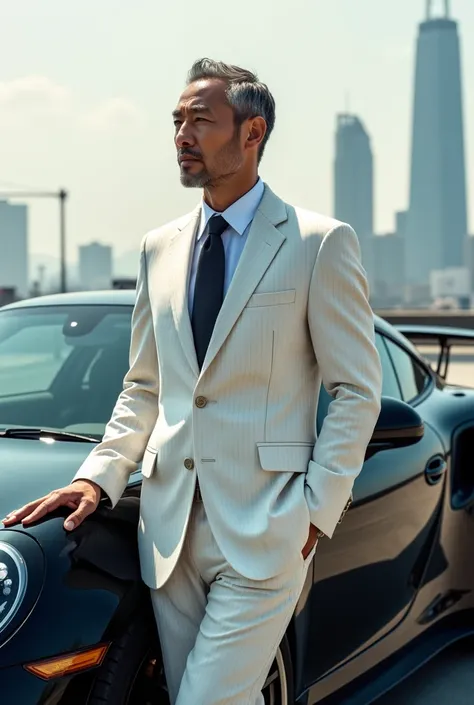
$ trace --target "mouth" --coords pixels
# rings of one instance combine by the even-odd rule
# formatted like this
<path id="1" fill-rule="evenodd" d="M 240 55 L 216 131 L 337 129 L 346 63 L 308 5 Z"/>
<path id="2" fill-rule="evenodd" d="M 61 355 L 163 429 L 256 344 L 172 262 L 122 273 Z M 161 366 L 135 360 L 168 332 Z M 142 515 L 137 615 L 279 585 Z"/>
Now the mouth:
<path id="1" fill-rule="evenodd" d="M 184 156 L 179 158 L 179 162 L 180 166 L 185 168 L 190 166 L 194 163 L 202 162 L 201 161 L 201 159 L 193 157 L 188 156 Z"/>

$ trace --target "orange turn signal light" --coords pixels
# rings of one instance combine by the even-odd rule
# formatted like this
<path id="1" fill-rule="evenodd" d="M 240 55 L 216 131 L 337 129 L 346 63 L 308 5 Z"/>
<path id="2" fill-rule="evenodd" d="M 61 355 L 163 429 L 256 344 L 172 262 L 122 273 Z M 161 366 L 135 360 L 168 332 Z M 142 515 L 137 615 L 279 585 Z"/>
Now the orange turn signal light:
<path id="1" fill-rule="evenodd" d="M 96 667 L 101 665 L 109 647 L 109 644 L 104 644 L 88 649 L 56 657 L 23 666 L 25 669 L 34 675 L 44 680 L 49 680 L 62 677 L 68 675 L 72 675 L 85 670 Z"/>

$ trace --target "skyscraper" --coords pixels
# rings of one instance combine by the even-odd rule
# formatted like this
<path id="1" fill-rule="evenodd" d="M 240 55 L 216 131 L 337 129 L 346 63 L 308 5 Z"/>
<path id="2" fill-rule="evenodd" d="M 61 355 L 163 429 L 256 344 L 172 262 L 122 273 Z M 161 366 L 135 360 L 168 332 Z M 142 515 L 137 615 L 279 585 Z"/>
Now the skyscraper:
<path id="1" fill-rule="evenodd" d="M 21 298 L 27 297 L 29 293 L 28 276 L 28 213 L 26 205 L 12 204 L 6 201 L 0 201 L 0 288 L 12 286 L 15 290 L 15 295 Z"/>
<path id="2" fill-rule="evenodd" d="M 406 234 L 406 274 L 409 285 L 428 285 L 431 270 L 462 266 L 464 242 L 467 234 L 467 215 L 460 47 L 457 23 L 450 17 L 449 0 L 443 0 L 442 16 L 435 15 L 432 0 L 427 0 L 425 21 L 420 24 L 417 47 L 413 125 L 410 197 Z"/>
<path id="3" fill-rule="evenodd" d="M 373 155 L 369 136 L 361 120 L 355 115 L 345 113 L 337 115 L 336 136 L 336 153 L 334 167 L 334 214 L 336 218 L 353 226 L 358 235 L 362 252 L 362 261 L 370 277 L 372 269 L 372 256 L 371 245 L 374 228 L 373 219 L 374 204 L 373 187 Z"/>
<path id="4" fill-rule="evenodd" d="M 334 214 L 337 219 L 350 223 L 358 233 L 360 239 L 367 238 L 373 234 L 373 158 L 369 136 L 362 122 L 357 116 L 348 114 L 339 114 L 337 118 L 335 167 L 334 172 Z"/>
<path id="5" fill-rule="evenodd" d="M 79 271 L 81 288 L 86 290 L 99 289 L 107 289 L 111 288 L 112 280 L 112 247 L 95 242 L 79 247 Z"/>

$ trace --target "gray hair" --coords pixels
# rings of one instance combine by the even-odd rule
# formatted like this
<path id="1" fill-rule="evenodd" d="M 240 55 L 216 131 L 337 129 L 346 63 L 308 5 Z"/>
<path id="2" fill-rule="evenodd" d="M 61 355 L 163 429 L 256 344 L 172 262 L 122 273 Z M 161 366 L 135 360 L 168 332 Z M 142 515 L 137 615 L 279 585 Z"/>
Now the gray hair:
<path id="1" fill-rule="evenodd" d="M 256 74 L 248 70 L 232 65 L 206 58 L 202 58 L 195 62 L 188 73 L 187 80 L 188 85 L 198 80 L 216 78 L 221 79 L 228 84 L 226 91 L 228 102 L 233 109 L 236 124 L 240 126 L 244 121 L 258 116 L 264 118 L 267 126 L 266 133 L 259 148 L 258 161 L 262 158 L 264 150 L 275 124 L 275 101 L 269 89 L 264 83 L 260 82 Z"/>

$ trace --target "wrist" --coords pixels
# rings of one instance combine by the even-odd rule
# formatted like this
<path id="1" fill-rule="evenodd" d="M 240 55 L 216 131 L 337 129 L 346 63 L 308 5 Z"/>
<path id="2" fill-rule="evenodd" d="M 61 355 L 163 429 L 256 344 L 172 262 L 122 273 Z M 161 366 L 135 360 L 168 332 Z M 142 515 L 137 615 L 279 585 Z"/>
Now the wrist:
<path id="1" fill-rule="evenodd" d="M 325 537 L 325 533 L 322 531 L 316 526 L 315 525 L 316 533 L 315 535 L 318 540 L 321 538 Z"/>

